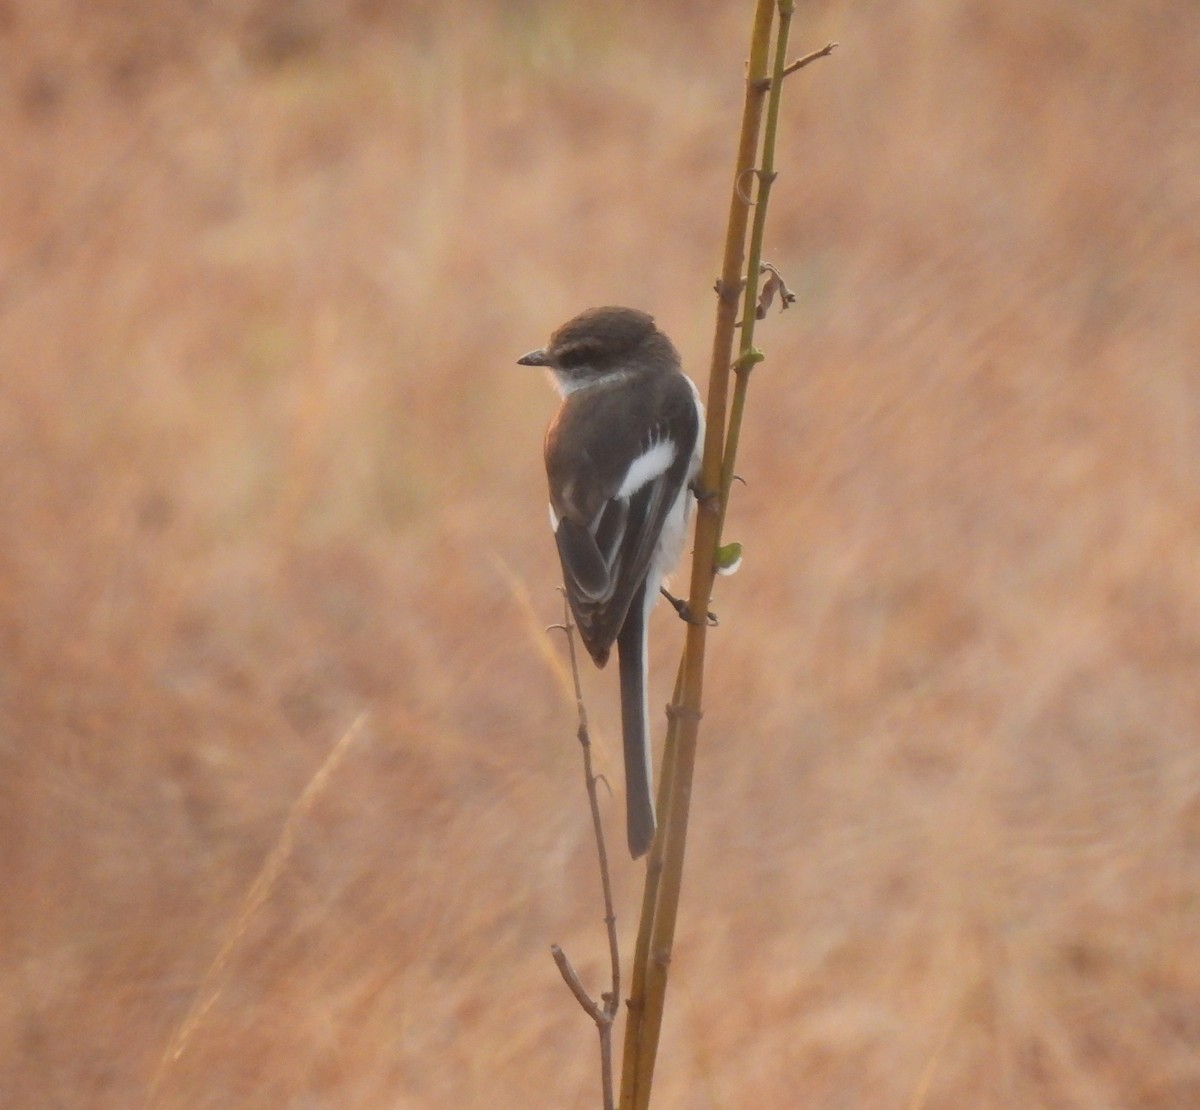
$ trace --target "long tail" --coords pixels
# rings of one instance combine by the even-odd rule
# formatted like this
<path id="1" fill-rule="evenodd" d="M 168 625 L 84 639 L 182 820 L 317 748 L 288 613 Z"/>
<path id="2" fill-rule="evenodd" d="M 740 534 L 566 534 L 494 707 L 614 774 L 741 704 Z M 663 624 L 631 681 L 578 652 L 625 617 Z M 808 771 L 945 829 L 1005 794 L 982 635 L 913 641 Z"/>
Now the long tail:
<path id="1" fill-rule="evenodd" d="M 629 849 L 634 860 L 645 854 L 652 843 L 656 827 L 652 781 L 652 770 L 646 695 L 647 662 L 646 657 L 646 637 L 648 610 L 646 595 L 647 586 L 643 584 L 632 601 L 617 641 L 618 650 L 627 802 L 627 826 Z"/>

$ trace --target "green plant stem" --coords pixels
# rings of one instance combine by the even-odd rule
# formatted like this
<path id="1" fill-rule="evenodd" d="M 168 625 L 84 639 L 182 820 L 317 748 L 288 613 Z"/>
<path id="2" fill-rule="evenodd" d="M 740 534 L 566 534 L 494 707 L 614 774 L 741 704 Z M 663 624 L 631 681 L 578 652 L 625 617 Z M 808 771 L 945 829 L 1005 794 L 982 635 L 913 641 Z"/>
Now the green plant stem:
<path id="1" fill-rule="evenodd" d="M 770 191 L 775 179 L 775 152 L 780 108 L 786 67 L 786 54 L 795 0 L 778 0 L 779 22 L 776 34 L 773 72 L 769 89 L 760 163 L 757 175 L 754 218 L 751 228 L 742 305 L 741 345 L 738 358 L 734 364 L 735 384 L 726 439 L 723 454 L 717 535 L 717 545 L 721 543 L 734 475 L 749 381 L 753 366 L 763 357 L 753 346 L 760 282 L 763 244 Z"/>
<path id="2" fill-rule="evenodd" d="M 648 888 L 653 882 L 655 895 L 643 899 L 624 1048 L 620 1105 L 623 1110 L 647 1110 L 665 1003 L 665 993 L 678 909 L 702 697 L 706 626 L 702 619 L 689 624 L 677 691 L 668 731 L 670 766 L 665 766 L 661 791 L 667 804 L 648 868 Z M 705 491 L 720 496 L 730 369 L 750 208 L 743 187 L 753 171 L 759 143 L 776 0 L 758 0 L 753 22 L 740 141 L 732 191 L 722 271 L 717 288 L 718 300 L 707 404 L 707 424 L 700 480 Z M 688 606 L 693 614 L 707 614 L 715 571 L 715 559 L 723 508 L 705 501 L 698 512 Z"/>

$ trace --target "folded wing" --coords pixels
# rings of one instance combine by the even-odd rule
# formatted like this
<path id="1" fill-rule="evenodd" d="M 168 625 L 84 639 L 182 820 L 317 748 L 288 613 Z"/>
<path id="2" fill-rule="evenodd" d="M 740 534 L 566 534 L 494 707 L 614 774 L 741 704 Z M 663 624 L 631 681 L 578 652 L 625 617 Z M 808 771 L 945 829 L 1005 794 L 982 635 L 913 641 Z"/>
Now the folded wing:
<path id="1" fill-rule="evenodd" d="M 655 383 L 654 403 L 630 411 L 626 404 L 623 419 L 585 421 L 570 397 L 547 436 L 546 453 L 555 534 L 568 598 L 582 638 L 596 664 L 603 667 L 636 593 L 647 576 L 667 517 L 685 486 L 700 423 L 691 386 L 682 375 L 672 374 Z M 622 405 L 619 387 L 609 396 L 590 396 L 587 401 L 592 414 L 609 404 Z M 592 428 L 605 429 L 603 435 L 590 433 Z M 659 582 L 646 585 L 656 591 Z"/>

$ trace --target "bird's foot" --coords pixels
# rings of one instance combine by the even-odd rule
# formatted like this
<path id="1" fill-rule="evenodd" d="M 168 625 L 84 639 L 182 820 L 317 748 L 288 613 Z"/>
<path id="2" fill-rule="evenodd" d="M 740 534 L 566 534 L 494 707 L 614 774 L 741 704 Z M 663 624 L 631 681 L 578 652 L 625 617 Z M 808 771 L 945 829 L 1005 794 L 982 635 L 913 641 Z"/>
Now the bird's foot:
<path id="1" fill-rule="evenodd" d="M 718 625 L 719 621 L 716 615 L 709 610 L 704 619 L 697 619 L 693 614 L 688 602 L 674 596 L 664 587 L 660 587 L 660 593 L 672 606 L 681 619 L 690 624 L 714 627 Z"/>

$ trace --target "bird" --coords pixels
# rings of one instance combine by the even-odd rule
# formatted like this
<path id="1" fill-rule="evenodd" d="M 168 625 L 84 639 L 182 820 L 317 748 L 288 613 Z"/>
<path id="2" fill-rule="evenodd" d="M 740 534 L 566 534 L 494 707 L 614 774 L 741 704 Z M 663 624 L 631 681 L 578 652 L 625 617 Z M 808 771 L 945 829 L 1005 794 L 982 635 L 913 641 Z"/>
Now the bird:
<path id="1" fill-rule="evenodd" d="M 548 344 L 517 359 L 518 364 L 545 368 L 562 401 L 545 434 L 544 455 L 549 490 L 550 520 L 561 564 L 565 592 L 581 638 L 596 666 L 605 667 L 614 643 L 617 648 L 626 789 L 627 837 L 634 860 L 648 852 L 656 830 L 647 692 L 647 622 L 664 581 L 681 554 L 691 510 L 704 436 L 704 410 L 696 385 L 684 374 L 679 352 L 649 314 L 632 308 L 605 305 L 582 312 L 554 331 Z"/>

